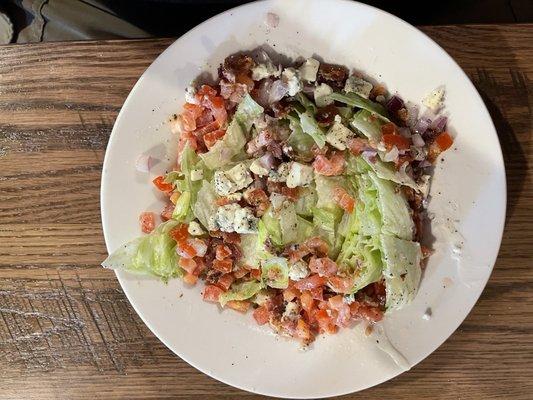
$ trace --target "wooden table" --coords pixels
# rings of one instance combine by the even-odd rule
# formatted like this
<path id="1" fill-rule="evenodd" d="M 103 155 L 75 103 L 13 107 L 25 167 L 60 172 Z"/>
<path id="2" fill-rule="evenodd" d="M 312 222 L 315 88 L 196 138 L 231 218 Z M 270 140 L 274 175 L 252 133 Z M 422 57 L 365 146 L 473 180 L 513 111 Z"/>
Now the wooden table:
<path id="1" fill-rule="evenodd" d="M 173 40 L 160 39 L 133 41 L 109 41 L 0 46 L 0 399 L 87 399 L 208 398 L 227 399 L 260 397 L 224 385 L 195 370 L 164 347 L 147 329 L 127 302 L 113 273 L 98 266 L 107 255 L 101 229 L 99 203 L 100 173 L 107 141 L 120 106 L 141 73 Z M 494 272 L 476 307 L 453 336 L 432 355 L 404 375 L 350 398 L 379 399 L 533 399 L 533 184 L 532 179 L 533 25 L 467 26 L 426 27 L 421 29 L 443 46 L 466 71 L 482 95 L 496 125 L 505 156 L 508 184 L 508 208 L 505 234 Z"/>

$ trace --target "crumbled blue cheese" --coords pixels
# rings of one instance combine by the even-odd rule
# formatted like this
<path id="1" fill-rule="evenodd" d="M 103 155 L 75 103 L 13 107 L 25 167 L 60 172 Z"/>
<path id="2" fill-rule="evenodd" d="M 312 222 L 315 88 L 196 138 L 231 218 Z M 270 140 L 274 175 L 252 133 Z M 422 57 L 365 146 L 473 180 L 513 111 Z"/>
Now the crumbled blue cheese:
<path id="1" fill-rule="evenodd" d="M 295 321 L 299 319 L 300 315 L 300 306 L 295 302 L 288 302 L 282 315 L 282 320 L 288 320 Z"/>
<path id="2" fill-rule="evenodd" d="M 316 81 L 318 69 L 320 64 L 318 60 L 312 58 L 308 58 L 299 68 L 299 72 L 301 79 L 310 82 Z"/>
<path id="3" fill-rule="evenodd" d="M 284 69 L 281 76 L 282 81 L 288 85 L 288 92 L 289 96 L 294 96 L 303 89 L 302 83 L 297 70 L 291 67 Z"/>
<path id="4" fill-rule="evenodd" d="M 342 151 L 346 149 L 347 145 L 348 139 L 354 136 L 354 133 L 348 128 L 342 124 L 340 116 L 336 114 L 334 123 L 328 131 L 326 135 L 326 141 L 334 147 Z"/>
<path id="5" fill-rule="evenodd" d="M 307 165 L 302 164 L 297 162 L 291 162 L 289 172 L 287 176 L 286 183 L 287 187 L 294 188 L 300 186 L 306 186 L 310 184 L 313 180 L 314 176 L 314 171 L 312 167 Z"/>
<path id="6" fill-rule="evenodd" d="M 368 98 L 374 86 L 369 82 L 361 78 L 352 75 L 347 79 L 345 84 L 344 91 L 348 93 L 351 92 L 355 93 L 365 98 Z"/>
<path id="7" fill-rule="evenodd" d="M 251 209 L 247 207 L 242 207 L 238 204 L 232 203 L 220 207 L 217 209 L 215 219 L 217 225 L 221 231 L 228 232 L 235 232 L 243 234 L 257 232 L 257 228 L 258 218 L 255 217 Z"/>
<path id="8" fill-rule="evenodd" d="M 251 164 L 249 168 L 251 172 L 252 172 L 256 175 L 261 176 L 265 176 L 269 174 L 269 170 L 266 168 L 261 164 L 259 159 L 255 159 Z"/>
<path id="9" fill-rule="evenodd" d="M 318 107 L 323 107 L 333 103 L 333 99 L 329 96 L 333 93 L 333 89 L 328 85 L 324 83 L 323 83 L 319 85 L 314 89 L 314 96 L 315 102 Z"/>
<path id="10" fill-rule="evenodd" d="M 427 107 L 433 111 L 436 111 L 440 109 L 443 105 L 443 101 L 445 93 L 445 92 L 444 88 L 440 87 L 442 88 L 438 88 L 433 91 L 423 100 L 423 104 Z"/>
<path id="11" fill-rule="evenodd" d="M 214 182 L 215 190 L 220 196 L 225 196 L 245 188 L 252 183 L 253 179 L 245 164 L 246 163 L 241 163 L 226 171 L 215 171 L 214 176 Z"/>
<path id="12" fill-rule="evenodd" d="M 297 281 L 305 278 L 310 274 L 309 269 L 306 263 L 305 262 L 300 260 L 293 264 L 289 267 L 289 278 L 293 281 Z"/>
<path id="13" fill-rule="evenodd" d="M 275 192 L 271 193 L 271 194 L 269 199 L 273 210 L 275 211 L 279 211 L 282 207 L 284 202 L 288 199 L 283 195 Z"/>
<path id="14" fill-rule="evenodd" d="M 197 92 L 196 88 L 192 86 L 188 86 L 185 91 L 185 100 L 187 103 L 196 104 L 197 102 L 195 96 Z"/>
<path id="15" fill-rule="evenodd" d="M 283 163 L 281 164 L 280 164 L 277 170 L 273 170 L 269 171 L 269 177 L 268 179 L 274 182 L 286 182 L 290 169 L 290 163 Z"/>
<path id="16" fill-rule="evenodd" d="M 195 222 L 194 220 L 190 222 L 188 228 L 188 233 L 194 236 L 199 236 L 204 234 L 205 232 L 202 228 L 200 224 L 196 221 Z"/>
<path id="17" fill-rule="evenodd" d="M 193 169 L 192 171 L 191 169 L 190 177 L 191 181 L 198 181 L 203 179 L 203 170 L 201 169 Z"/>
<path id="18" fill-rule="evenodd" d="M 252 78 L 255 82 L 272 76 L 275 77 L 279 77 L 281 73 L 280 68 L 275 66 L 269 58 L 265 63 L 260 63 L 255 66 L 252 70 Z"/>

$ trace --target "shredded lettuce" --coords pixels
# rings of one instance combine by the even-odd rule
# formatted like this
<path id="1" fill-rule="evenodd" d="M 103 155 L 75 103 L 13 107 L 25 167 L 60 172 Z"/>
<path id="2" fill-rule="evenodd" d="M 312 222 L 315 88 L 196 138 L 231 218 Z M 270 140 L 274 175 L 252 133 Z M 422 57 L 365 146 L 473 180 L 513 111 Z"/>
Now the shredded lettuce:
<path id="1" fill-rule="evenodd" d="M 421 188 L 404 170 L 396 171 L 392 165 L 378 160 L 373 160 L 376 162 L 373 162 L 366 160 L 371 169 L 376 173 L 379 178 L 391 181 L 403 185 L 410 187 L 417 191 L 421 192 Z"/>
<path id="2" fill-rule="evenodd" d="M 381 238 L 382 257 L 386 284 L 386 307 L 389 309 L 399 309 L 414 299 L 417 292 L 421 277 L 421 251 L 419 243 L 400 239 L 393 236 L 383 234 Z"/>
<path id="3" fill-rule="evenodd" d="M 263 107 L 256 103 L 249 94 L 246 94 L 241 102 L 238 106 L 236 110 L 234 115 L 234 119 L 237 120 L 243 131 L 246 136 L 248 134 L 253 124 L 255 119 L 259 117 L 264 111 Z"/>
<path id="4" fill-rule="evenodd" d="M 348 93 L 341 93 L 335 92 L 329 96 L 334 100 L 346 104 L 350 106 L 359 108 L 376 114 L 382 119 L 389 123 L 388 114 L 385 108 L 380 104 L 372 101 L 361 96 L 356 93 L 352 92 Z"/>
<path id="5" fill-rule="evenodd" d="M 306 217 L 312 216 L 312 208 L 316 206 L 317 200 L 317 194 L 316 189 L 314 184 L 309 185 L 311 186 L 305 187 L 299 187 L 299 195 L 298 199 L 295 204 L 295 209 L 297 214 Z"/>
<path id="6" fill-rule="evenodd" d="M 292 116 L 288 115 L 289 122 L 289 126 L 291 130 L 291 133 L 287 141 L 288 146 L 292 147 L 292 148 L 299 157 L 305 160 L 311 160 L 314 156 L 312 152 L 312 148 L 315 142 L 312 137 L 305 133 L 302 128 L 299 119 Z"/>
<path id="7" fill-rule="evenodd" d="M 288 287 L 289 281 L 289 269 L 288 264 L 286 259 L 281 257 L 274 257 L 262 262 L 261 266 L 262 272 L 262 279 L 265 284 L 270 287 L 280 289 L 284 289 Z"/>
<path id="8" fill-rule="evenodd" d="M 170 220 L 159 226 L 149 234 L 133 240 L 123 245 L 106 258 L 102 264 L 104 267 L 116 270 L 123 270 L 134 273 L 154 275 L 166 282 L 171 278 L 183 276 L 183 272 L 178 265 L 178 257 L 175 250 L 176 243 L 168 234 L 171 229 L 178 225 L 178 221 Z"/>
<path id="9" fill-rule="evenodd" d="M 315 118 L 309 110 L 305 111 L 306 112 L 299 113 L 300 122 L 302 130 L 312 138 L 319 148 L 323 148 L 326 142 L 325 138 L 325 134 L 323 130 L 319 125 Z"/>
<path id="10" fill-rule="evenodd" d="M 206 180 L 201 181 L 202 186 L 198 192 L 197 200 L 193 207 L 194 216 L 198 219 L 203 226 L 209 230 L 213 230 L 217 227 L 214 226 L 214 218 L 217 210 L 216 201 L 219 197 L 214 190 L 213 184 Z"/>
<path id="11" fill-rule="evenodd" d="M 334 209 L 338 209 L 340 208 L 334 200 L 333 192 L 336 187 L 346 187 L 346 182 L 344 178 L 340 176 L 330 177 L 317 174 L 315 176 L 317 199 L 316 207 L 321 208 Z"/>
<path id="12" fill-rule="evenodd" d="M 222 167 L 231 162 L 232 158 L 241 152 L 246 143 L 246 139 L 245 132 L 239 123 L 237 119 L 234 118 L 229 125 L 223 138 L 217 141 L 209 151 L 200 155 L 206 166 L 210 169 L 216 169 Z"/>
<path id="13" fill-rule="evenodd" d="M 241 301 L 246 300 L 256 295 L 264 286 L 261 282 L 253 281 L 247 281 L 241 283 L 233 284 L 228 292 L 223 293 L 219 296 L 219 300 L 220 304 L 224 307 L 229 301 Z"/>
<path id="14" fill-rule="evenodd" d="M 359 110 L 353 117 L 350 122 L 351 126 L 370 140 L 376 143 L 380 142 L 382 137 L 381 128 L 382 122 L 378 119 L 372 116 L 374 115 L 366 110 Z"/>
<path id="15" fill-rule="evenodd" d="M 298 92 L 295 97 L 307 111 L 309 111 L 313 114 L 317 112 L 317 107 L 306 95 L 301 92 Z"/>
<path id="16" fill-rule="evenodd" d="M 281 229 L 279 220 L 274 214 L 272 208 L 271 208 L 262 216 L 261 220 L 268 238 L 269 238 L 274 245 L 279 246 L 283 246 L 283 241 Z"/>
<path id="17" fill-rule="evenodd" d="M 332 209 L 314 207 L 313 210 L 313 223 L 316 229 L 318 236 L 325 240 L 329 245 L 330 248 L 329 253 L 330 258 L 335 258 L 340 250 L 340 247 L 344 238 L 340 235 L 337 234 L 338 226 L 342 218 L 343 213 L 340 208 Z"/>

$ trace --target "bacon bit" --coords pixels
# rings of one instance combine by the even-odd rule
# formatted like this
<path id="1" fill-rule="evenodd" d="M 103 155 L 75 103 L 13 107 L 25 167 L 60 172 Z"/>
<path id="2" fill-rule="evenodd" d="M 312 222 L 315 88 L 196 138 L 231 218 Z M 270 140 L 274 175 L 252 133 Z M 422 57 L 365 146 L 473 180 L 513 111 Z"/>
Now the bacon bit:
<path id="1" fill-rule="evenodd" d="M 178 263 L 179 266 L 190 274 L 194 273 L 197 267 L 197 262 L 190 258 L 185 258 L 181 257 Z"/>
<path id="2" fill-rule="evenodd" d="M 348 213 L 352 213 L 354 209 L 355 205 L 355 200 L 344 188 L 340 187 L 336 187 L 333 192 L 333 200 L 342 208 Z"/>
<path id="3" fill-rule="evenodd" d="M 337 326 L 345 327 L 349 325 L 350 320 L 351 316 L 351 312 L 350 308 L 348 304 L 344 303 L 343 296 L 337 295 L 328 299 L 328 303 L 330 308 L 337 311 L 336 321 L 335 322 Z"/>
<path id="4" fill-rule="evenodd" d="M 233 265 L 233 261 L 230 259 L 219 260 L 215 259 L 213 262 L 213 268 L 223 273 L 229 273 L 232 271 Z"/>
<path id="5" fill-rule="evenodd" d="M 338 109 L 334 104 L 331 104 L 324 107 L 318 108 L 317 112 L 316 113 L 315 118 L 318 123 L 322 125 L 328 125 L 332 124 L 336 115 L 339 114 Z"/>
<path id="6" fill-rule="evenodd" d="M 326 281 L 326 277 L 322 277 L 317 274 L 313 274 L 313 275 L 298 281 L 294 284 L 294 287 L 301 291 L 314 289 L 315 288 L 324 285 Z"/>
<path id="7" fill-rule="evenodd" d="M 317 146 L 319 145 L 313 144 L 311 148 L 311 150 L 312 154 L 316 156 L 321 155 L 326 155 L 328 150 L 328 148 L 329 147 L 325 146 L 321 148 Z"/>
<path id="8" fill-rule="evenodd" d="M 360 302 L 355 301 L 349 305 L 352 317 L 356 319 L 366 319 L 373 322 L 379 322 L 383 317 L 383 311 L 376 307 L 372 307 L 367 305 Z"/>
<path id="9" fill-rule="evenodd" d="M 169 231 L 169 235 L 178 243 L 186 241 L 189 235 L 188 230 L 188 225 L 186 224 L 181 224 Z"/>
<path id="10" fill-rule="evenodd" d="M 321 258 L 312 258 L 309 263 L 309 269 L 313 272 L 318 273 L 322 277 L 324 276 L 329 277 L 335 275 L 338 269 L 337 265 L 334 261 L 327 257 Z"/>
<path id="11" fill-rule="evenodd" d="M 206 268 L 206 264 L 204 258 L 198 257 L 194 257 L 194 261 L 195 261 L 197 266 L 193 273 L 195 275 L 199 276 Z"/>
<path id="12" fill-rule="evenodd" d="M 353 138 L 350 138 L 347 143 L 347 146 L 351 153 L 355 155 L 359 155 L 361 154 L 367 149 L 371 147 L 369 141 L 366 139 L 365 139 L 357 137 Z"/>
<path id="13" fill-rule="evenodd" d="M 312 251 L 312 252 L 320 256 L 325 256 L 327 255 L 329 250 L 329 246 L 326 241 L 319 237 L 313 237 L 308 239 L 303 243 Z"/>
<path id="14" fill-rule="evenodd" d="M 270 317 L 270 313 L 266 306 L 262 305 L 254 310 L 253 315 L 254 318 L 258 325 L 263 325 L 269 322 Z"/>
<path id="15" fill-rule="evenodd" d="M 413 161 L 413 157 L 411 155 L 407 154 L 397 157 L 399 158 L 395 161 L 395 166 L 396 170 L 400 170 L 403 165 L 403 164 L 412 162 Z"/>
<path id="16" fill-rule="evenodd" d="M 242 84 L 246 85 L 247 89 L 248 92 L 252 91 L 254 88 L 255 83 L 254 83 L 253 79 L 248 76 L 248 75 L 244 73 L 240 73 L 236 75 L 236 77 L 235 82 L 238 84 Z"/>
<path id="17" fill-rule="evenodd" d="M 204 142 L 206 146 L 208 149 L 212 148 L 219 139 L 223 138 L 226 132 L 226 131 L 222 129 L 217 129 L 219 130 L 212 131 L 208 133 L 207 133 L 203 136 Z"/>
<path id="18" fill-rule="evenodd" d="M 261 279 L 261 270 L 259 269 L 252 269 L 250 272 L 250 277 L 254 279 L 259 280 Z"/>
<path id="19" fill-rule="evenodd" d="M 164 178 L 163 176 L 159 176 L 153 179 L 153 181 L 154 185 L 158 188 L 157 189 L 166 193 L 172 192 L 173 188 L 173 185 L 169 183 L 164 182 Z"/>
<path id="20" fill-rule="evenodd" d="M 206 285 L 204 289 L 203 296 L 203 300 L 209 302 L 217 302 L 219 301 L 219 297 L 223 292 L 224 294 L 224 290 L 219 287 L 215 285 Z"/>
<path id="21" fill-rule="evenodd" d="M 152 232 L 155 228 L 155 214 L 152 212 L 142 212 L 139 217 L 139 220 L 141 227 L 142 232 L 147 234 Z"/>
<path id="22" fill-rule="evenodd" d="M 246 269 L 244 267 L 233 272 L 234 275 L 236 279 L 240 279 L 247 275 L 250 272 Z"/>
<path id="23" fill-rule="evenodd" d="M 285 301 L 289 302 L 296 298 L 300 293 L 296 288 L 289 286 L 288 288 L 283 290 L 283 297 Z"/>
<path id="24" fill-rule="evenodd" d="M 246 313 L 249 309 L 251 305 L 252 304 L 248 301 L 239 301 L 235 300 L 231 301 L 228 301 L 224 306 L 242 313 Z"/>
<path id="25" fill-rule="evenodd" d="M 330 159 L 329 159 L 322 155 L 317 155 L 313 163 L 313 166 L 316 173 L 327 176 L 334 176 L 342 174 L 344 170 L 345 166 L 345 160 L 343 154 L 339 152 L 334 152 Z"/>
<path id="26" fill-rule="evenodd" d="M 314 337 L 309 326 L 302 318 L 298 319 L 295 332 L 295 335 L 305 346 L 313 341 Z"/>
<path id="27" fill-rule="evenodd" d="M 230 288 L 231 284 L 235 281 L 235 277 L 233 274 L 229 273 L 230 274 L 224 274 L 220 276 L 217 282 L 218 287 L 219 286 L 226 291 Z"/>
<path id="28" fill-rule="evenodd" d="M 381 126 L 381 133 L 384 135 L 398 135 L 398 131 L 396 126 L 394 123 L 390 122 L 387 123 Z"/>
<path id="29" fill-rule="evenodd" d="M 406 138 L 400 135 L 392 134 L 385 134 L 382 136 L 382 140 L 387 150 L 391 150 L 395 145 L 399 150 L 406 150 L 410 148 L 410 141 Z"/>
<path id="30" fill-rule="evenodd" d="M 232 244 L 239 244 L 241 243 L 241 239 L 240 234 L 239 234 L 235 232 L 222 232 L 222 239 L 225 243 Z"/>
<path id="31" fill-rule="evenodd" d="M 421 245 L 421 249 L 422 257 L 423 259 L 427 258 L 431 255 L 433 254 L 434 250 L 431 249 L 423 245 Z"/>
<path id="32" fill-rule="evenodd" d="M 256 216 L 260 217 L 267 211 L 270 206 L 270 201 L 264 190 L 257 188 L 247 190 L 244 194 L 244 198 L 251 206 L 255 208 Z"/>
<path id="33" fill-rule="evenodd" d="M 223 260 L 231 256 L 232 255 L 232 251 L 231 250 L 228 246 L 222 244 L 216 246 L 216 259 L 219 260 Z"/>
<path id="34" fill-rule="evenodd" d="M 374 99 L 378 96 L 387 94 L 386 93 L 386 90 L 384 86 L 379 84 L 373 87 L 369 96 L 370 99 Z"/>
<path id="35" fill-rule="evenodd" d="M 323 295 L 324 287 L 322 286 L 318 287 L 317 287 L 310 290 L 311 296 L 312 294 L 313 299 L 318 300 L 323 300 Z"/>
<path id="36" fill-rule="evenodd" d="M 173 203 L 168 203 L 170 204 L 167 204 L 161 213 L 162 214 L 160 214 L 163 221 L 167 221 L 172 218 L 172 214 L 174 210 L 175 206 Z"/>
<path id="37" fill-rule="evenodd" d="M 286 186 L 282 186 L 281 189 L 281 194 L 285 196 L 291 201 L 295 202 L 298 200 L 299 196 L 299 189 L 298 187 L 292 188 L 290 188 Z"/>

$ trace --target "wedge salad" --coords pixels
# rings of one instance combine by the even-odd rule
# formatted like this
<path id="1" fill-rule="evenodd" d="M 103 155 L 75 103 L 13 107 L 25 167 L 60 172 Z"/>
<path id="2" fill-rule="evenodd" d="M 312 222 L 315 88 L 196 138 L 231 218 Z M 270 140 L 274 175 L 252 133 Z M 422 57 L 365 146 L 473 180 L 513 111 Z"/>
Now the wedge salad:
<path id="1" fill-rule="evenodd" d="M 202 300 L 245 313 L 250 310 L 258 325 L 268 324 L 277 332 L 309 345 L 319 333 L 334 333 L 361 320 L 373 322 L 381 320 L 387 312 L 402 308 L 415 297 L 421 279 L 424 261 L 432 252 L 420 244 L 431 169 L 440 154 L 454 143 L 446 128 L 446 117 L 440 114 L 445 91 L 438 89 L 427 97 L 420 108 L 396 95 L 390 96 L 382 86 L 343 66 L 324 63 L 312 58 L 284 66 L 274 63 L 265 52 L 254 54 L 235 54 L 223 60 L 216 84 L 194 84 L 186 90 L 184 110 L 172 118 L 172 128 L 178 142 L 177 161 L 166 174 L 153 179 L 153 183 L 167 198 L 159 225 L 155 213 L 143 212 L 140 217 L 141 228 L 145 235 L 122 246 L 103 262 L 104 267 L 151 275 L 165 281 L 180 277 L 188 286 L 202 282 Z"/>

